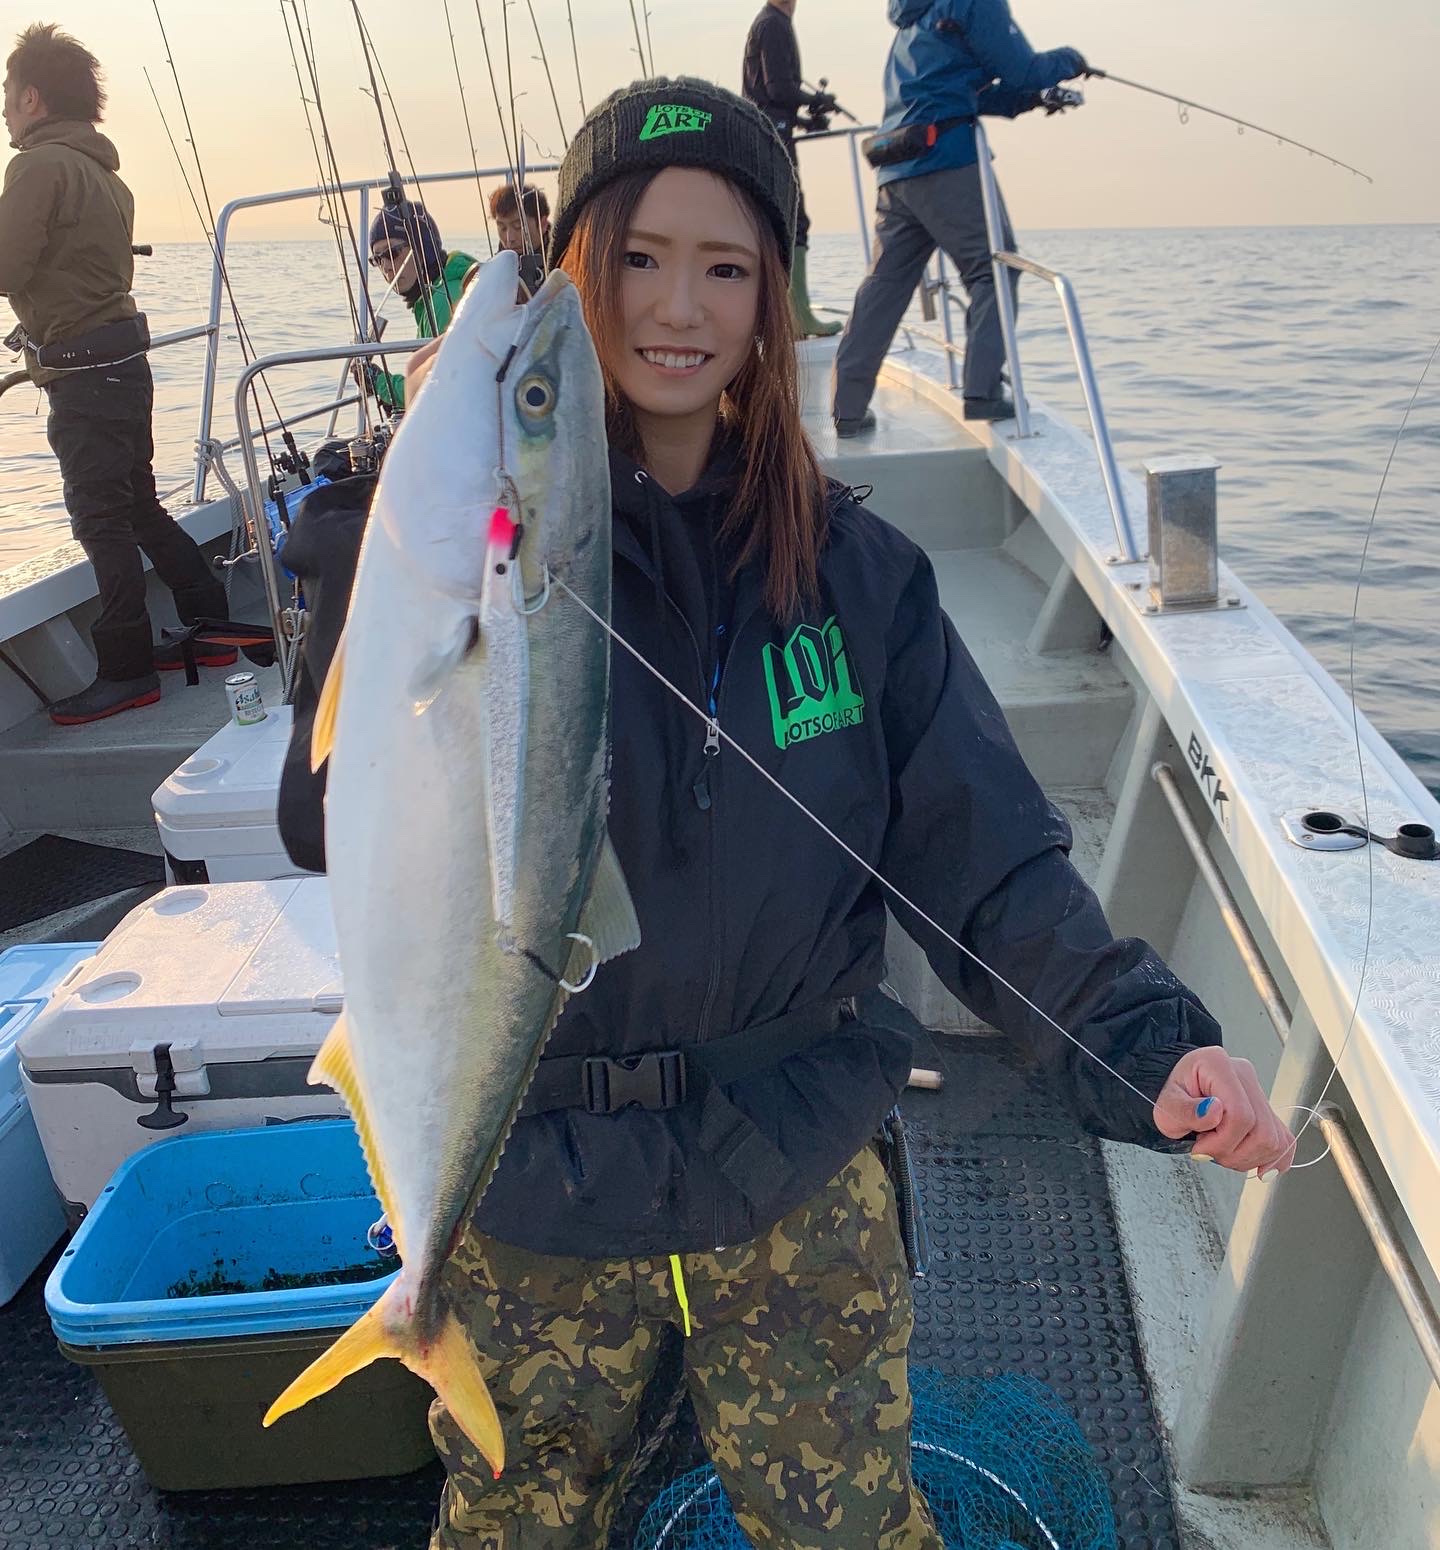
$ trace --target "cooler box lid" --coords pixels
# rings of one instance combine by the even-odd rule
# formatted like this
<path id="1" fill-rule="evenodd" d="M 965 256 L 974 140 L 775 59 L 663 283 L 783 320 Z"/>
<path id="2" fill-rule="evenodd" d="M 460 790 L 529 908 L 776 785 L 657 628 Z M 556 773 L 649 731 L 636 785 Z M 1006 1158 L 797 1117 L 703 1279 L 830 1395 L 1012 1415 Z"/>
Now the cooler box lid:
<path id="1" fill-rule="evenodd" d="M 11 1121 L 24 1104 L 17 1044 L 20 1033 L 37 1017 L 56 983 L 99 949 L 99 942 L 73 943 L 23 944 L 0 952 L 0 1135 L 8 1131 Z"/>
<path id="2" fill-rule="evenodd" d="M 248 1062 L 315 1053 L 341 1004 L 340 973 L 325 877 L 180 887 L 165 890 L 132 911 L 93 956 L 64 981 L 20 1037 L 20 1057 L 27 1073 L 74 1071 L 76 1081 L 87 1071 L 119 1067 L 154 1070 L 152 1055 L 158 1045 L 167 1042 L 176 1073 L 198 1071 L 207 1063 Z"/>
<path id="3" fill-rule="evenodd" d="M 293 727 L 293 706 L 268 707 L 265 720 L 245 727 L 231 720 L 176 769 L 151 796 L 157 822 L 170 830 L 205 829 L 251 826 L 274 826 L 282 771 Z"/>

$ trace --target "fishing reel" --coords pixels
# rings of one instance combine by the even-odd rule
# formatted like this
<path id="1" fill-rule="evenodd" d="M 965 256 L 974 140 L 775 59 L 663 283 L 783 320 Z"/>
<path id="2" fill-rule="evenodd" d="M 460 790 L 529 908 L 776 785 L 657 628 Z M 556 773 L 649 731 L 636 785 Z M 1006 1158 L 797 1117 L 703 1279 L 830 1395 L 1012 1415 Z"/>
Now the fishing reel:
<path id="1" fill-rule="evenodd" d="M 798 133 L 811 134 L 827 133 L 830 129 L 832 116 L 842 111 L 835 96 L 827 90 L 828 80 L 822 76 L 813 90 L 814 94 L 812 101 L 805 106 L 794 124 Z"/>
<path id="2" fill-rule="evenodd" d="M 1077 108 L 1085 103 L 1083 93 L 1076 89 L 1062 86 L 1056 86 L 1039 93 L 1037 105 L 1043 108 L 1048 117 L 1072 108 Z"/>
<path id="3" fill-rule="evenodd" d="M 380 421 L 368 432 L 351 440 L 346 446 L 352 475 L 378 473 L 394 437 L 395 425 L 394 420 Z"/>

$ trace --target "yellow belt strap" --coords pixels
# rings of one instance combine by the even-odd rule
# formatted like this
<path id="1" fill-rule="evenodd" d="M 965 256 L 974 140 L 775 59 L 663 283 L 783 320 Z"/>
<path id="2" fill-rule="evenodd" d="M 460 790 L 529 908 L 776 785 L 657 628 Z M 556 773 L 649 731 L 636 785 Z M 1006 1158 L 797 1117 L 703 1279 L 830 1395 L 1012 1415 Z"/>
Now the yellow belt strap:
<path id="1" fill-rule="evenodd" d="M 676 1299 L 682 1314 L 684 1336 L 690 1337 L 692 1330 L 688 1293 L 685 1283 L 681 1258 L 678 1254 L 671 1254 L 669 1260 Z"/>

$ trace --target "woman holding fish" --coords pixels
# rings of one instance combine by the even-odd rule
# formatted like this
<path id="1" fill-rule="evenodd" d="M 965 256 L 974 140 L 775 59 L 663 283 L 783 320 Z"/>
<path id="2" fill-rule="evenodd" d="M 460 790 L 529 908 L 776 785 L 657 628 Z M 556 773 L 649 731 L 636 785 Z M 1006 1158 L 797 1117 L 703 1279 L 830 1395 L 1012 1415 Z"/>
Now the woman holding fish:
<path id="1" fill-rule="evenodd" d="M 493 409 L 500 384 L 499 451 L 475 455 L 514 483 L 487 534 L 479 597 L 395 691 L 415 726 L 449 713 L 447 677 L 494 653 L 519 661 L 502 608 L 486 606 L 514 579 L 532 624 L 548 617 L 579 633 L 543 667 L 530 634 L 522 784 L 496 774 L 514 740 L 497 732 L 510 679 L 493 678 L 484 713 L 487 772 L 452 821 L 490 811 L 479 934 L 559 1004 L 497 1061 L 494 1022 L 466 1036 L 505 1090 L 485 1158 L 454 1168 L 465 1208 L 439 1213 L 433 1273 L 420 1264 L 419 1208 L 407 1204 L 405 1138 L 464 1077 L 437 1076 L 394 1094 L 429 1055 L 367 1031 L 363 953 L 348 944 L 368 888 L 386 909 L 385 930 L 406 930 L 377 878 L 379 839 L 337 847 L 336 825 L 352 826 L 342 785 L 363 764 L 368 780 L 396 735 L 357 751 L 378 714 L 377 654 L 350 711 L 342 695 L 330 782 L 332 858 L 364 849 L 367 874 L 332 863 L 350 1042 L 322 1057 L 321 1072 L 350 1096 L 413 1282 L 316 1382 L 299 1381 L 277 1413 L 376 1355 L 401 1355 L 440 1393 L 433 1431 L 449 1473 L 432 1545 L 458 1547 L 603 1547 L 651 1372 L 668 1325 L 685 1333 L 685 1370 L 699 1425 L 742 1526 L 755 1545 L 941 1550 L 922 1498 L 910 1483 L 906 1351 L 913 1322 L 893 1191 L 872 1142 L 904 1086 L 911 1063 L 906 1014 L 877 989 L 884 974 L 887 886 L 897 915 L 947 985 L 1055 1076 L 1093 1133 L 1170 1152 L 1194 1150 L 1236 1170 L 1285 1169 L 1292 1143 L 1248 1065 L 1219 1048 L 1220 1030 L 1143 942 L 1115 938 L 1068 857 L 1071 834 L 1016 752 L 1004 716 L 944 613 L 925 553 L 823 475 L 801 425 L 788 299 L 797 185 L 782 141 L 753 107 L 696 79 L 655 80 L 616 93 L 586 119 L 561 168 L 552 257 L 578 289 L 601 369 L 591 401 L 558 323 L 570 285 L 558 275 L 526 309 L 497 315 L 472 392 Z M 608 698 L 575 715 L 573 737 L 600 731 L 608 704 L 608 836 L 562 828 L 583 802 L 551 797 L 537 697 L 548 683 L 583 700 L 604 665 L 580 660 L 614 620 Z M 459 390 L 486 308 L 485 270 L 433 360 L 381 482 L 348 633 L 355 637 L 371 550 L 400 519 L 386 513 L 386 481 L 403 488 L 407 437 L 419 452 L 427 414 L 456 441 L 484 407 Z M 602 394 L 610 478 L 613 600 L 593 579 L 587 598 L 577 555 L 604 554 L 604 523 L 569 542 L 567 556 L 525 569 L 559 495 L 595 487 L 583 427 L 565 418 Z M 558 849 L 575 878 L 550 890 L 577 896 L 543 943 L 526 922 L 529 880 Z M 426 786 L 426 803 L 446 803 L 470 771 L 454 761 Z M 495 813 L 527 812 L 515 847 Z M 392 969 L 413 989 L 432 977 L 413 962 Z M 467 1016 L 437 1006 L 416 1029 Z"/>

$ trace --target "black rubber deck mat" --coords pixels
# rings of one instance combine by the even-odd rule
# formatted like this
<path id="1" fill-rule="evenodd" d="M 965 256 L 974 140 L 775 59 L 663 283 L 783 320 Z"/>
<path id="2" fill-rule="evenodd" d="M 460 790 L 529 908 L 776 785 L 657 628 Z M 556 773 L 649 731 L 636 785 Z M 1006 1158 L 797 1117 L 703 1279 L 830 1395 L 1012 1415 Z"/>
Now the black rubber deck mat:
<path id="1" fill-rule="evenodd" d="M 6 931 L 57 912 L 142 885 L 164 883 L 164 864 L 160 857 L 133 850 L 97 845 L 46 833 L 0 858 L 0 931 Z"/>
<path id="2" fill-rule="evenodd" d="M 1083 1135 L 1039 1082 L 966 1043 L 943 1042 L 946 1088 L 942 1094 L 909 1093 L 906 1101 L 928 1213 L 933 1253 L 930 1274 L 918 1287 L 914 1361 L 958 1374 L 1027 1373 L 1051 1386 L 1078 1418 L 1108 1475 L 1123 1550 L 1179 1550 L 1166 1470 L 1141 1364 L 1125 1275 L 1098 1145 Z M 0 1416 L 0 1550 L 82 1545 L 102 1550 L 294 1550 L 422 1550 L 440 1486 L 439 1466 L 403 1478 L 324 1486 L 165 1496 L 147 1485 L 94 1379 L 59 1355 L 42 1305 L 46 1265 L 0 1315 Z M 645 1507 L 667 1482 L 699 1460 L 699 1442 L 687 1401 L 630 1493 L 615 1526 L 612 1550 L 631 1550 L 631 1537 Z M 674 1383 L 679 1352 L 670 1350 L 646 1407 L 649 1417 L 663 1413 Z"/>

